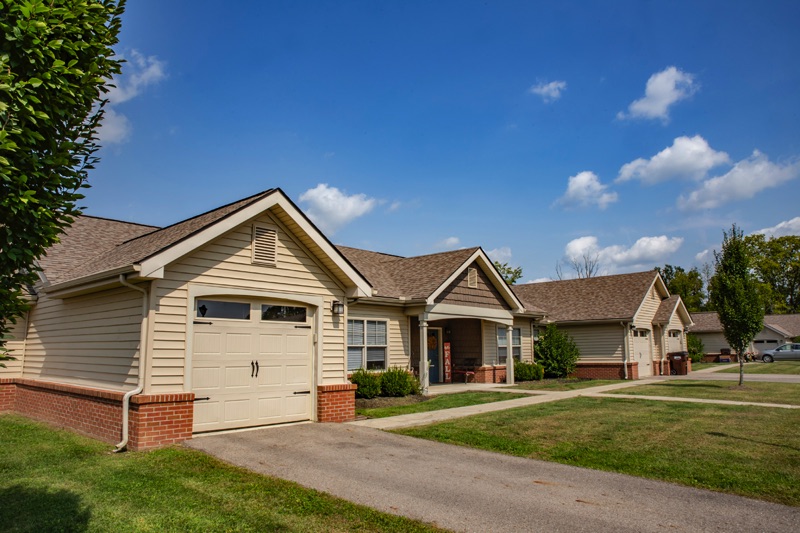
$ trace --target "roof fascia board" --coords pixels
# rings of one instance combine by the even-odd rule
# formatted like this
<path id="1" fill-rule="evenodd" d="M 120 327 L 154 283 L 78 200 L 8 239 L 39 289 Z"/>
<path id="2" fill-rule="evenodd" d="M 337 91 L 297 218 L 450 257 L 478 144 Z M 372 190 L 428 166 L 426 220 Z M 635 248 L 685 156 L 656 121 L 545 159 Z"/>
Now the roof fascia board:
<path id="1" fill-rule="evenodd" d="M 134 265 L 128 265 L 109 271 L 103 272 L 87 277 L 47 286 L 42 286 L 41 290 L 49 296 L 57 298 L 64 298 L 81 293 L 91 292 L 97 288 L 118 283 L 118 276 L 121 274 L 138 274 L 138 268 Z"/>
<path id="2" fill-rule="evenodd" d="M 511 305 L 515 312 L 523 312 L 524 306 L 500 275 L 483 250 L 479 248 L 457 269 L 428 297 L 427 301 L 428 305 L 434 305 L 437 297 L 471 264 L 476 261 L 480 264 L 484 272 L 492 278 L 493 284 L 498 291 L 502 294 L 507 304 Z"/>
<path id="3" fill-rule="evenodd" d="M 512 325 L 514 316 L 511 311 L 496 309 L 471 307 L 449 304 L 444 304 L 440 303 L 428 307 L 429 320 L 437 320 L 450 318 L 455 319 L 467 318 L 487 320 Z"/>
<path id="4" fill-rule="evenodd" d="M 276 189 L 265 197 L 214 223 L 186 239 L 155 254 L 140 262 L 140 270 L 142 277 L 153 277 L 160 272 L 162 276 L 164 267 L 253 218 L 277 204 L 292 217 L 298 225 L 343 272 L 347 278 L 347 282 L 351 285 L 348 296 L 366 296 L 371 294 L 371 286 L 320 233 L 318 229 L 309 223 L 297 210 L 280 189 Z"/>

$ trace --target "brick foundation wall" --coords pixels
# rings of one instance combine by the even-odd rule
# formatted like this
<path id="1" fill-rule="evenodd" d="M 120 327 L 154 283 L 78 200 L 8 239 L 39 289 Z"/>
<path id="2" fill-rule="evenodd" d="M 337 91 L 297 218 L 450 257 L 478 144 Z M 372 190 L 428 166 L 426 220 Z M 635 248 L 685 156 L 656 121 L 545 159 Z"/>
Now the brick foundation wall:
<path id="1" fill-rule="evenodd" d="M 182 394 L 139 395 L 131 397 L 131 409 L 129 415 L 129 448 L 134 451 L 163 446 L 184 441 L 192 438 L 194 393 L 180 393 Z"/>
<path id="2" fill-rule="evenodd" d="M 334 422 L 339 423 L 355 420 L 355 392 L 357 388 L 356 384 L 347 383 L 342 384 L 328 385 L 321 385 L 317 387 L 317 422 Z"/>
<path id="3" fill-rule="evenodd" d="M 570 377 L 586 379 L 625 379 L 623 364 L 610 362 L 606 363 L 598 362 L 578 362 L 576 370 Z M 628 379 L 639 379 L 637 362 L 628 362 Z"/>
<path id="4" fill-rule="evenodd" d="M 506 379 L 506 366 L 483 366 L 475 369 L 475 383 L 504 383 Z"/>
<path id="5" fill-rule="evenodd" d="M 18 378 L 8 379 L 0 379 L 0 412 L 13 412 L 60 427 L 66 428 L 110 444 L 116 444 L 122 440 L 122 403 L 124 392 L 102 390 L 72 385 L 52 383 Z M 132 397 L 129 414 L 129 439 L 128 448 L 135 451 L 175 443 L 191 438 L 194 393 L 165 395 L 139 395 Z"/>

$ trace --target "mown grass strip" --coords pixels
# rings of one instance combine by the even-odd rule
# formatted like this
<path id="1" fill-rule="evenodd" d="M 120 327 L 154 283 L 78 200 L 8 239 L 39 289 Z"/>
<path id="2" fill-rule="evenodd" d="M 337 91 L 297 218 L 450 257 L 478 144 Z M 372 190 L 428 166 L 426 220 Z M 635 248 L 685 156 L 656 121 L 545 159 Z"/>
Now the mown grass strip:
<path id="1" fill-rule="evenodd" d="M 147 452 L 112 454 L 108 445 L 63 431 L 58 431 L 17 416 L 3 415 L 0 419 L 0 441 L 4 444 L 0 458 L 0 529 L 9 532 L 72 531 L 107 532 L 201 532 L 224 531 L 250 532 L 275 531 L 290 532 L 365 531 L 441 531 L 424 524 L 359 506 L 292 483 L 256 474 L 223 463 L 198 451 L 176 447 Z"/>
<path id="2" fill-rule="evenodd" d="M 744 365 L 744 370 L 745 374 L 769 374 L 792 375 L 800 375 L 800 361 L 778 361 L 773 363 L 748 363 Z M 719 371 L 725 373 L 739 373 L 739 367 L 738 366 L 731 368 Z"/>
<path id="3" fill-rule="evenodd" d="M 800 411 L 761 407 L 729 406 L 607 398 L 577 398 L 457 419 L 422 427 L 400 429 L 397 433 L 519 456 L 632 475 L 736 494 L 794 506 L 800 505 L 800 444 L 797 439 L 797 429 L 800 425 Z"/>
<path id="4" fill-rule="evenodd" d="M 439 410 L 490 403 L 523 397 L 528 395 L 520 393 L 494 392 L 461 392 L 463 393 L 444 394 L 419 402 L 410 404 L 381 407 L 357 407 L 356 414 L 370 418 L 379 418 Z"/>
<path id="5" fill-rule="evenodd" d="M 652 396 L 683 397 L 691 398 L 784 404 L 791 405 L 800 405 L 800 384 L 780 383 L 752 382 L 745 381 L 743 386 L 739 387 L 736 381 L 720 381 L 680 380 L 632 387 L 608 392 L 610 394 L 626 394 Z"/>
<path id="6" fill-rule="evenodd" d="M 515 389 L 532 390 L 555 391 L 568 391 L 588 388 L 619 383 L 623 383 L 623 380 L 578 379 L 547 379 L 545 380 L 520 383 L 510 388 Z"/>

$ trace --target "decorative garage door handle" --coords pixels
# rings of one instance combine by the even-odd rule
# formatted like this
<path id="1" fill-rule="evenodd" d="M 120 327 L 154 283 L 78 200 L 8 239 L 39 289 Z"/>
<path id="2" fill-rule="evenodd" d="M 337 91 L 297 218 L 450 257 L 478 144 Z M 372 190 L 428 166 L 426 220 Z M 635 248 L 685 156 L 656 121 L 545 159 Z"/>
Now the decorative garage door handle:
<path id="1" fill-rule="evenodd" d="M 259 371 L 259 364 L 257 360 L 255 363 L 255 377 L 258 377 Z"/>
<path id="2" fill-rule="evenodd" d="M 251 378 L 254 377 L 255 373 L 255 362 L 253 361 L 251 361 Z"/>
<path id="3" fill-rule="evenodd" d="M 309 394 L 312 392 L 310 391 L 296 391 L 292 394 L 299 395 L 305 394 Z"/>

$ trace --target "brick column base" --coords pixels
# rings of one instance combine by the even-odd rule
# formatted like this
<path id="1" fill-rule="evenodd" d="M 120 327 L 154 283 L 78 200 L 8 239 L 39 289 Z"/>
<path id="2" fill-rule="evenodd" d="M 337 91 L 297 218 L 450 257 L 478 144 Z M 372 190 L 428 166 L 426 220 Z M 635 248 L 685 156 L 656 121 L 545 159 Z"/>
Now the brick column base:
<path id="1" fill-rule="evenodd" d="M 341 384 L 327 385 L 319 385 L 317 388 L 317 422 L 334 422 L 339 423 L 355 420 L 355 392 L 357 388 L 356 384 L 346 383 Z"/>
<path id="2" fill-rule="evenodd" d="M 501 366 L 483 366 L 476 369 L 474 378 L 476 383 L 504 383 L 506 379 L 506 365 Z"/>
<path id="3" fill-rule="evenodd" d="M 577 364 L 576 371 L 569 377 L 585 379 L 624 379 L 625 376 L 623 362 L 579 362 Z M 628 379 L 639 379 L 638 370 L 638 362 L 627 362 L 628 370 Z"/>
<path id="4" fill-rule="evenodd" d="M 110 444 L 116 444 L 122 440 L 122 403 L 124 392 L 104 390 L 72 385 L 17 378 L 1 378 L 0 383 L 0 412 L 13 412 L 60 427 L 74 431 Z M 135 451 L 175 443 L 191 438 L 194 393 L 159 395 L 138 395 L 131 398 L 129 416 L 129 439 L 128 448 Z"/>

